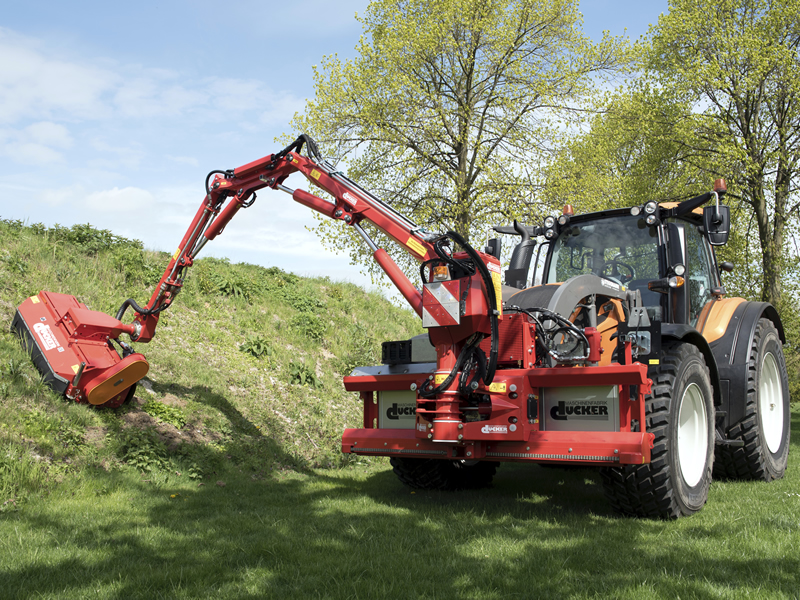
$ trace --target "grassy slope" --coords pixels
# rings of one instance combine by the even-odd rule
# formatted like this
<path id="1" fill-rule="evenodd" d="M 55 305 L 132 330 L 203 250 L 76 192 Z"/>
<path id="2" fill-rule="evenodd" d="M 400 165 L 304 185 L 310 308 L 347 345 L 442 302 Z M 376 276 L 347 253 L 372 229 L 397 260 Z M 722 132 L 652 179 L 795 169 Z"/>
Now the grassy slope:
<path id="1" fill-rule="evenodd" d="M 798 597 L 800 590 L 800 476 L 796 467 L 800 436 L 800 407 L 793 405 L 793 446 L 786 478 L 774 484 L 714 482 L 708 506 L 697 516 L 670 523 L 617 519 L 608 510 L 595 472 L 546 470 L 530 465 L 503 465 L 492 489 L 461 494 L 411 492 L 398 483 L 383 460 L 345 462 L 337 451 L 341 428 L 359 424 L 358 400 L 342 391 L 338 371 L 375 353 L 378 341 L 415 333 L 416 319 L 355 287 L 211 261 L 201 265 L 145 352 L 151 363 L 152 393 L 139 391 L 148 411 L 185 426 L 179 429 L 153 421 L 139 406 L 110 412 L 72 405 L 46 391 L 6 326 L 0 334 L 0 572 L 5 596 L 26 598 L 105 597 L 355 598 L 692 597 Z M 109 246 L 91 235 L 38 234 L 0 223 L 0 322 L 7 324 L 21 299 L 42 289 L 74 293 L 94 308 L 112 313 L 123 297 L 147 298 L 144 282 L 164 259 L 121 244 L 93 255 L 92 246 Z M 253 348 L 270 347 L 272 354 L 257 360 L 238 349 L 249 337 Z M 303 373 L 320 379 L 320 387 L 290 383 Z M 313 340 L 321 328 L 307 313 L 324 315 L 322 340 Z M 178 431 L 193 442 L 173 446 Z M 249 294 L 250 298 L 225 296 L 212 290 Z"/>
<path id="2" fill-rule="evenodd" d="M 232 464 L 259 474 L 272 469 L 343 465 L 348 459 L 339 452 L 342 429 L 360 424 L 359 397 L 343 390 L 341 377 L 355 365 L 379 363 L 381 339 L 404 339 L 421 331 L 417 316 L 355 286 L 323 279 L 304 279 L 282 271 L 209 259 L 197 262 L 177 302 L 162 315 L 154 341 L 136 347 L 148 357 L 151 369 L 132 406 L 112 412 L 67 404 L 39 383 L 37 373 L 8 327 L 18 303 L 41 290 L 73 294 L 92 308 L 114 315 L 123 298 L 132 297 L 144 304 L 168 257 L 142 251 L 135 243 L 84 227 L 48 231 L 0 221 L 0 322 L 5 323 L 0 334 L 0 423 L 0 441 L 25 460 L 38 456 L 33 465 L 45 477 L 66 476 L 99 464 L 110 470 L 129 463 L 145 469 L 165 468 L 171 460 L 176 470 L 191 470 L 196 478 Z M 7 480 L 0 501 L 21 497 L 38 487 Z"/>

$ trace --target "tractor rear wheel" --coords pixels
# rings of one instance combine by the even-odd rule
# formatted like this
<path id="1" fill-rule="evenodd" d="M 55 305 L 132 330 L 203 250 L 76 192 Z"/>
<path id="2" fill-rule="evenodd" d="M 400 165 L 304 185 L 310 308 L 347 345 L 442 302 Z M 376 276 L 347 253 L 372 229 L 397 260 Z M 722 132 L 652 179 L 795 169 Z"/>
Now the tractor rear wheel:
<path id="1" fill-rule="evenodd" d="M 708 369 L 699 348 L 687 343 L 665 342 L 662 348 L 663 354 L 659 365 L 651 365 L 647 375 L 653 382 L 651 394 L 646 398 L 646 430 L 655 436 L 650 463 L 602 469 L 602 477 L 605 493 L 615 510 L 625 515 L 653 518 L 675 518 L 696 513 L 706 503 L 711 481 L 714 452 L 713 396 Z"/>
<path id="2" fill-rule="evenodd" d="M 484 488 L 490 485 L 498 467 L 499 462 L 481 461 L 447 460 L 418 458 L 392 457 L 390 461 L 394 472 L 403 483 L 415 489 L 452 491 L 456 490 Z"/>
<path id="3" fill-rule="evenodd" d="M 743 441 L 744 447 L 719 446 L 716 451 L 715 475 L 723 478 L 771 481 L 783 477 L 787 465 L 790 433 L 790 413 L 787 371 L 779 335 L 773 323 L 767 319 L 760 319 L 757 324 L 749 355 L 745 417 L 727 431 L 728 439 Z"/>

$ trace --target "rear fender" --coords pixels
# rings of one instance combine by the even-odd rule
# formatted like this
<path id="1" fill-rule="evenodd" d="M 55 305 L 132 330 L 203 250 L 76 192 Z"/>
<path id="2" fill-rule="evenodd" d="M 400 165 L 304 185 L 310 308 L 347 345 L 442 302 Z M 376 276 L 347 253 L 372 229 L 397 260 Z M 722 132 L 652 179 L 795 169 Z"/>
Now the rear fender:
<path id="1" fill-rule="evenodd" d="M 738 305 L 731 318 L 723 335 L 709 344 L 715 357 L 719 372 L 722 402 L 719 408 L 727 413 L 723 423 L 726 429 L 740 421 L 745 414 L 749 357 L 758 321 L 763 317 L 772 321 L 778 331 L 781 342 L 785 343 L 785 332 L 777 311 L 770 303 L 743 301 Z"/>

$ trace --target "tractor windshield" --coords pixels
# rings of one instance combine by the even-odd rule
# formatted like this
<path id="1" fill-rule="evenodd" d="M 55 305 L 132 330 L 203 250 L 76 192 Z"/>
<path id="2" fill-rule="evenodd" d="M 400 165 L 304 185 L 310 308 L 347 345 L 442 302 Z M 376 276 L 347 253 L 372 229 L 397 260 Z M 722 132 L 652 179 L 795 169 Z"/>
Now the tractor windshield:
<path id="1" fill-rule="evenodd" d="M 553 245 L 546 282 L 551 283 L 562 282 L 574 276 L 591 273 L 607 278 L 627 287 L 636 287 L 659 277 L 658 231 L 656 227 L 646 225 L 644 219 L 639 216 L 623 215 L 573 223 L 563 228 Z"/>

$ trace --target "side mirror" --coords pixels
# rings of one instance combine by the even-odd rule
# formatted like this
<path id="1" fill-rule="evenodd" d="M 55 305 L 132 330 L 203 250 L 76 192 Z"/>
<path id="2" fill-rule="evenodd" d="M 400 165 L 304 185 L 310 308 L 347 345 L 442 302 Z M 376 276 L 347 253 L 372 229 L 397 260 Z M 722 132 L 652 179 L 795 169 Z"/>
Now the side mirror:
<path id="1" fill-rule="evenodd" d="M 485 253 L 500 259 L 501 249 L 501 239 L 493 238 L 488 241 L 487 245 L 484 249 Z"/>
<path id="2" fill-rule="evenodd" d="M 723 205 L 704 206 L 703 213 L 703 226 L 709 242 L 713 246 L 720 246 L 726 244 L 730 230 L 730 210 L 728 206 Z"/>

